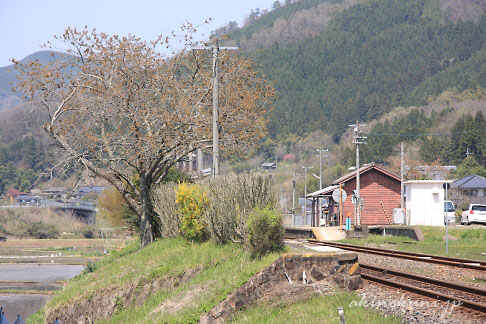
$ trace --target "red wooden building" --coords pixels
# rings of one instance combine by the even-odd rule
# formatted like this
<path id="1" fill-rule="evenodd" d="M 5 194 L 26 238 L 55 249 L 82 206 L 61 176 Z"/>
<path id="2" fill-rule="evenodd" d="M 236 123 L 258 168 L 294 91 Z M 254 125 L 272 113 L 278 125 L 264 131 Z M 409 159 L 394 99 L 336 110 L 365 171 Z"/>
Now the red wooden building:
<path id="1" fill-rule="evenodd" d="M 360 195 L 363 202 L 363 206 L 361 212 L 361 225 L 387 225 L 393 221 L 393 208 L 400 208 L 400 203 L 401 181 L 399 177 L 371 163 L 360 168 Z M 314 207 L 319 205 L 317 199 L 323 198 L 327 198 L 329 202 L 329 214 L 327 224 L 331 223 L 339 213 L 338 205 L 332 200 L 332 192 L 341 185 L 346 192 L 347 198 L 343 204 L 343 218 L 350 217 L 354 224 L 355 206 L 352 202 L 353 190 L 356 190 L 356 170 L 334 181 L 332 186 L 308 195 L 308 199 L 313 199 Z M 313 212 L 313 225 L 317 227 L 319 216 L 317 212 Z"/>

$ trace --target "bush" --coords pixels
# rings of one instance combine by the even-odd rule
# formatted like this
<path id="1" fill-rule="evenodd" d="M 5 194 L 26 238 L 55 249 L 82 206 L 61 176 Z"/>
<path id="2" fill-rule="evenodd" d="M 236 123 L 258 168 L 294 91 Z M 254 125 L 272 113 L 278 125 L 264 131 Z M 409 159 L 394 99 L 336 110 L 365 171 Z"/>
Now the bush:
<path id="1" fill-rule="evenodd" d="M 208 202 L 207 195 L 199 185 L 183 183 L 177 187 L 176 197 L 176 201 L 180 222 L 180 230 L 184 238 L 191 241 L 200 242 L 207 240 L 208 234 L 204 220 L 204 216 L 207 208 Z"/>
<path id="2" fill-rule="evenodd" d="M 40 239 L 49 239 L 58 238 L 59 236 L 59 231 L 55 225 L 51 224 L 46 224 L 41 222 L 37 222 L 37 223 L 32 224 L 28 230 L 27 231 L 29 235 L 35 238 Z"/>
<path id="3" fill-rule="evenodd" d="M 246 174 L 234 175 L 221 176 L 215 179 L 206 180 L 206 184 L 209 201 L 209 207 L 206 216 L 209 233 L 214 241 L 218 243 L 224 243 L 229 241 L 240 243 L 246 243 L 247 237 L 247 220 L 250 213 L 255 209 L 263 209 L 267 207 L 273 208 L 276 204 L 276 196 L 271 177 L 266 175 L 254 174 Z"/>
<path id="4" fill-rule="evenodd" d="M 138 227 L 138 216 L 132 211 L 128 207 L 123 197 L 119 191 L 116 188 L 112 187 L 104 190 L 100 195 L 98 200 L 98 204 L 99 212 L 98 217 L 108 222 L 111 226 L 120 227 L 127 225 Z"/>
<path id="5" fill-rule="evenodd" d="M 261 257 L 270 252 L 278 251 L 283 248 L 284 234 L 284 228 L 282 224 L 282 215 L 269 208 L 263 209 L 256 209 L 250 213 L 248 220 L 248 244 L 252 258 Z"/>
<path id="6" fill-rule="evenodd" d="M 83 228 L 82 234 L 85 238 L 92 239 L 90 238 L 95 238 L 97 237 L 95 228 L 89 227 L 84 229 Z"/>
<path id="7" fill-rule="evenodd" d="M 180 226 L 179 219 L 177 215 L 176 192 L 174 184 L 170 183 L 171 184 L 162 184 L 156 187 L 156 188 L 152 193 L 152 198 L 154 210 L 156 214 L 154 216 L 157 223 L 156 229 L 158 230 L 157 235 L 161 237 L 177 237 L 180 233 Z"/>

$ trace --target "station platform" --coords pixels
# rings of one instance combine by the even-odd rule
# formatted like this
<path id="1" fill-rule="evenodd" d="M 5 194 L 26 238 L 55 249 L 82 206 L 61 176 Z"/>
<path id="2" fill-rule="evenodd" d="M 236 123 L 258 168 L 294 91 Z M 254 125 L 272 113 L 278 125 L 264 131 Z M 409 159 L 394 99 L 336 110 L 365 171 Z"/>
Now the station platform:
<path id="1" fill-rule="evenodd" d="M 294 239 L 316 239 L 322 241 L 329 241 L 342 240 L 346 238 L 346 234 L 345 231 L 340 231 L 339 227 L 321 227 L 299 226 L 285 226 L 285 238 Z"/>

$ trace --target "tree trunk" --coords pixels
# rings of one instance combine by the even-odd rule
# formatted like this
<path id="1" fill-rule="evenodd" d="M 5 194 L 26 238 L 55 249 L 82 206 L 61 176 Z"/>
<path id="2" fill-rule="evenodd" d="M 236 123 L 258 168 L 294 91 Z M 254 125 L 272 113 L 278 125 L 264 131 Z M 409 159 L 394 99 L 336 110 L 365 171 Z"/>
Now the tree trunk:
<path id="1" fill-rule="evenodd" d="M 143 247 L 153 242 L 153 238 L 154 238 L 152 225 L 153 221 L 153 208 L 150 196 L 151 181 L 141 174 L 140 177 L 140 200 L 142 205 L 140 219 L 140 233 L 141 243 L 142 247 Z"/>

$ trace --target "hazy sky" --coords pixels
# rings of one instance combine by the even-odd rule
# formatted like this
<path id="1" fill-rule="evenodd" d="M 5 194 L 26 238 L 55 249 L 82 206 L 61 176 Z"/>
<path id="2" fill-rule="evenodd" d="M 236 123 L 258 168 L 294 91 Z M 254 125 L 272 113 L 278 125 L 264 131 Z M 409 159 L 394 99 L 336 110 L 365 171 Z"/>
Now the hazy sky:
<path id="1" fill-rule="evenodd" d="M 166 35 L 172 31 L 179 31 L 182 24 L 188 21 L 196 25 L 202 24 L 209 16 L 213 19 L 211 23 L 200 28 L 199 39 L 206 40 L 210 32 L 234 20 L 241 26 L 245 16 L 249 14 L 250 10 L 258 7 L 262 9 L 269 9 L 275 0 L 144 0 L 83 0 L 79 1 L 65 0 L 0 0 L 0 67 L 8 65 L 11 58 L 21 59 L 34 52 L 41 50 L 40 45 L 53 39 L 53 35 L 61 35 L 66 27 L 84 27 L 95 28 L 100 32 L 111 34 L 125 35 L 130 33 L 146 40 L 154 40 L 156 36 L 162 34 Z"/>

